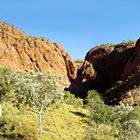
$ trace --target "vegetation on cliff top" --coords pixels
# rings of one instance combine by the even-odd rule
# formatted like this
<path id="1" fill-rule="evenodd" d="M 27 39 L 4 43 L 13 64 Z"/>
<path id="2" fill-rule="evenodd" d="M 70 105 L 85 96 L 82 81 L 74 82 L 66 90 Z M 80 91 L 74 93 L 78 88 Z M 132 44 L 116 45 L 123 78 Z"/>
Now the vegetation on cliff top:
<path id="1" fill-rule="evenodd" d="M 127 41 L 122 41 L 122 43 L 116 43 L 118 44 L 111 43 L 107 43 L 101 44 L 96 46 L 96 48 L 106 47 L 110 47 L 108 46 L 113 47 L 120 45 L 127 46 L 134 46 L 136 42 L 135 40 L 129 40 Z"/>

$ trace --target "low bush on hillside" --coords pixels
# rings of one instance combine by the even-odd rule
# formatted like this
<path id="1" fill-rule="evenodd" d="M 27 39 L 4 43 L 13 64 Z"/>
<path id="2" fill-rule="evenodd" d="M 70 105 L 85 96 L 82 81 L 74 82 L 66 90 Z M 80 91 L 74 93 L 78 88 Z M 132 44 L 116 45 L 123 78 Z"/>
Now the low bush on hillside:
<path id="1" fill-rule="evenodd" d="M 136 106 L 125 105 L 123 104 L 116 106 L 109 106 L 105 104 L 104 103 L 101 99 L 101 96 L 97 92 L 93 90 L 94 91 L 90 91 L 89 94 L 86 99 L 87 107 L 88 107 L 90 111 L 90 115 L 88 121 L 90 128 L 87 132 L 86 138 L 87 140 L 90 136 L 90 139 L 100 139 L 101 137 L 101 135 L 105 135 L 105 133 L 109 136 L 107 137 L 112 136 L 113 138 L 114 139 L 126 139 L 130 140 L 132 139 L 136 139 L 140 137 L 140 114 L 140 107 L 138 106 L 134 107 Z M 108 126 L 109 129 L 106 129 L 106 131 L 102 131 L 102 127 L 104 126 Z M 96 134 L 94 136 L 93 130 L 94 130 Z"/>
<path id="2" fill-rule="evenodd" d="M 22 140 L 20 139 L 29 140 L 37 140 L 38 138 L 37 117 L 38 116 L 34 113 L 27 111 L 27 109 L 25 108 L 20 110 L 13 106 L 13 104 L 7 102 L 6 104 L 4 101 L 3 106 L 3 114 L 0 121 L 0 127 L 1 125 L 0 133 L 0 137 L 4 139 L 13 140 Z"/>
<path id="3" fill-rule="evenodd" d="M 74 95 L 71 93 L 67 91 L 65 91 L 64 94 L 64 101 L 66 104 L 71 105 L 77 107 L 83 107 L 83 100 L 79 98 L 76 98 L 75 95 Z"/>

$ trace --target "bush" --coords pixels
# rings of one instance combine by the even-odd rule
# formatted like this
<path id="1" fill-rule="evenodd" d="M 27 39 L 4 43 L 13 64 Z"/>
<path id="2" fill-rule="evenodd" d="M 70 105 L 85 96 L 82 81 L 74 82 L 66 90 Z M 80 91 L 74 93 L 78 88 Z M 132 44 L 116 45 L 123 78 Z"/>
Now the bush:
<path id="1" fill-rule="evenodd" d="M 67 91 L 65 91 L 64 94 L 64 102 L 69 105 L 71 105 L 75 107 L 82 107 L 83 105 L 83 100 L 79 98 L 76 98 L 75 95 L 74 95 Z"/>
<path id="2" fill-rule="evenodd" d="M 124 138 L 128 137 L 132 139 L 138 139 L 136 138 L 140 137 L 140 108 L 138 105 L 136 108 L 135 106 L 131 112 L 130 112 L 123 118 L 121 123 L 120 124 L 119 135 L 117 136 Z"/>
<path id="3" fill-rule="evenodd" d="M 19 110 L 16 108 L 10 103 L 4 103 L 3 106 L 4 109 L 2 119 L 1 117 L 0 124 L 1 127 L 0 132 L 0 136 L 3 137 L 4 140 L 6 139 L 15 140 L 37 140 L 38 138 L 38 131 L 36 127 L 37 122 L 36 119 L 36 114 L 29 112 L 28 113 L 25 109 Z"/>
<path id="4" fill-rule="evenodd" d="M 88 94 L 84 101 L 84 104 L 88 106 L 92 103 L 90 102 L 99 103 L 103 102 L 101 95 L 95 90 L 90 90 L 92 91 L 88 91 L 88 93 L 86 94 Z"/>

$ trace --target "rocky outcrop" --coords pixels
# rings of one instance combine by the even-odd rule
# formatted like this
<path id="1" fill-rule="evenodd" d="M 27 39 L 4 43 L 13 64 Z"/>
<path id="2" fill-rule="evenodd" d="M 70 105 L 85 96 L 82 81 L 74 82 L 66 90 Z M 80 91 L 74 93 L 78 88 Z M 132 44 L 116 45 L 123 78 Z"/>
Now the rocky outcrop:
<path id="1" fill-rule="evenodd" d="M 140 72 L 139 74 L 140 66 L 140 39 L 136 42 L 136 46 L 134 42 L 127 42 L 115 45 L 110 45 L 108 44 L 99 46 L 90 50 L 87 54 L 81 70 L 81 81 L 82 85 L 89 85 L 84 88 L 91 89 L 97 89 L 101 91 L 107 103 L 112 104 L 125 103 L 134 104 L 138 104 L 140 101 L 140 93 L 139 89 L 140 79 Z M 89 71 L 90 68 L 90 73 Z"/>
<path id="2" fill-rule="evenodd" d="M 86 78 L 87 76 L 86 72 L 88 67 L 89 67 L 89 63 L 91 63 L 93 67 L 92 74 L 88 80 L 97 75 L 93 75 L 93 73 L 97 74 L 97 73 L 101 76 L 103 81 L 104 81 L 105 85 L 107 88 L 111 86 L 118 80 L 119 80 L 123 71 L 125 66 L 132 54 L 134 49 L 134 43 L 130 44 L 131 43 L 120 43 L 122 44 L 114 45 L 103 45 L 99 47 L 91 49 L 87 54 L 85 58 L 85 60 L 82 67 L 82 74 L 81 76 L 83 81 L 85 76 Z"/>
<path id="3" fill-rule="evenodd" d="M 34 71 L 38 72 L 39 71 L 43 72 L 52 71 L 65 78 L 67 85 L 70 79 L 74 79 L 76 76 L 76 68 L 74 63 L 71 57 L 64 50 L 60 44 L 51 42 L 42 38 L 39 38 L 27 36 L 22 32 L 18 29 L 12 26 L 2 22 L 0 22 L 0 67 L 9 67 L 7 68 L 17 69 L 21 71 L 27 72 Z"/>
<path id="4" fill-rule="evenodd" d="M 134 105 L 136 104 L 140 104 L 140 73 L 138 72 L 133 74 L 132 74 L 118 81 L 109 89 L 107 90 L 105 95 L 104 96 L 105 100 L 107 104 L 119 104 L 121 103 Z"/>
<path id="5" fill-rule="evenodd" d="M 140 70 L 140 39 L 138 39 L 135 46 L 134 50 L 131 57 L 129 59 L 127 63 L 128 64 L 126 64 L 121 76 L 122 78 L 127 76 L 128 75 L 133 74 L 139 71 L 137 70 Z"/>
<path id="6" fill-rule="evenodd" d="M 140 50 L 140 39 L 137 40 L 139 41 L 137 41 L 132 54 L 125 66 L 120 79 L 119 80 L 107 93 L 106 97 L 109 103 L 128 103 L 132 105 L 135 104 L 139 104 L 140 102 L 140 54 L 139 56 Z"/>

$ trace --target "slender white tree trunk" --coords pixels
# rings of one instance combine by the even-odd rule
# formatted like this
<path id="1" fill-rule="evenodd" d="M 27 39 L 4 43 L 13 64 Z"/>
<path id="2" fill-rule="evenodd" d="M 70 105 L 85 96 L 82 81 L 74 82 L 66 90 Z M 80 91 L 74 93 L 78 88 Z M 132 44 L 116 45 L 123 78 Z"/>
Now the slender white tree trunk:
<path id="1" fill-rule="evenodd" d="M 97 136 L 99 132 L 99 125 L 100 124 L 96 123 L 96 132 Z"/>
<path id="2" fill-rule="evenodd" d="M 2 115 L 2 105 L 0 103 L 0 118 Z"/>
<path id="3" fill-rule="evenodd" d="M 39 113 L 39 136 L 42 137 L 42 130 L 43 132 L 42 127 L 42 108 Z"/>

